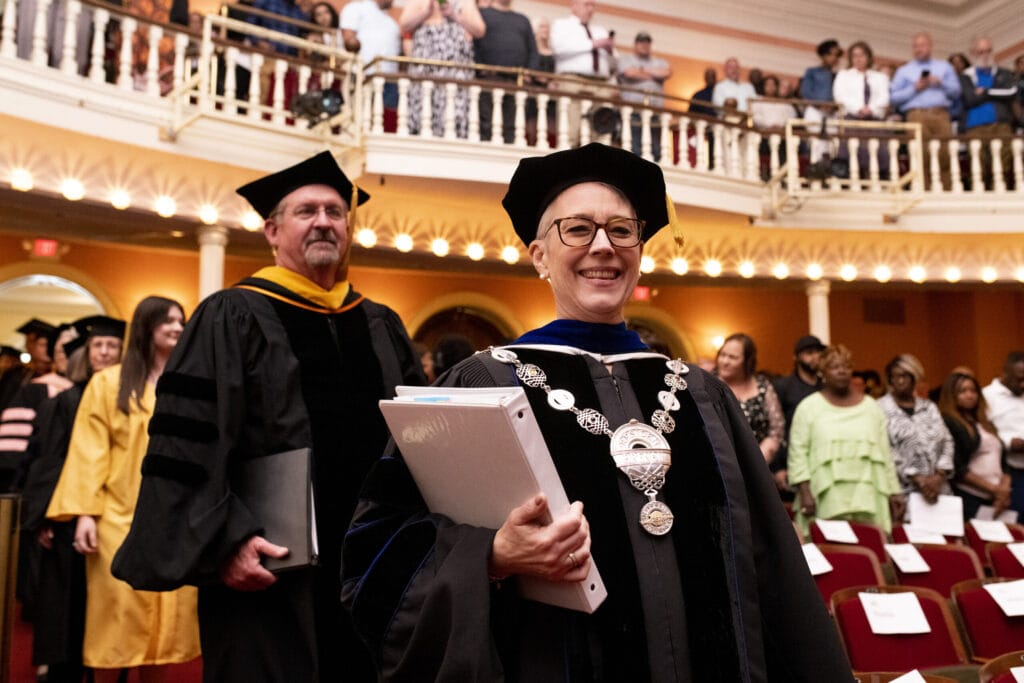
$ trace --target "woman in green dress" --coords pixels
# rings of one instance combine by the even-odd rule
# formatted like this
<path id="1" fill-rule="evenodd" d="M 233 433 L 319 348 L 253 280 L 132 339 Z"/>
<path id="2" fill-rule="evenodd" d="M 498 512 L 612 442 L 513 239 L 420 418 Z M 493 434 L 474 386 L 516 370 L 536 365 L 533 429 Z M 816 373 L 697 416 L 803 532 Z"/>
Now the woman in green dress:
<path id="1" fill-rule="evenodd" d="M 905 500 L 901 494 L 889 446 L 886 419 L 873 398 L 851 389 L 852 357 L 846 346 L 834 345 L 823 351 L 819 367 L 824 379 L 821 391 L 807 397 L 797 407 L 791 427 L 789 449 L 789 478 L 798 493 L 797 521 L 805 531 L 812 517 L 868 522 L 890 532 L 893 519 L 901 520 L 905 511 Z"/>

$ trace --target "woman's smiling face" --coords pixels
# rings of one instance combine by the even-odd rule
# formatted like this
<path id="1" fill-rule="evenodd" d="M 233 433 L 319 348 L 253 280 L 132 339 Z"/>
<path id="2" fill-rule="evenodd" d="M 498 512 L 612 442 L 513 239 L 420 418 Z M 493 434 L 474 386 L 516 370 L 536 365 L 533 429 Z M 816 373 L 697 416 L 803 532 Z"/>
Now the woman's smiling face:
<path id="1" fill-rule="evenodd" d="M 603 183 L 587 182 L 572 186 L 559 194 L 543 213 L 539 228 L 539 237 L 530 244 L 530 255 L 539 274 L 548 277 L 553 290 L 558 318 L 612 324 L 623 322 L 623 309 L 637 284 L 643 244 L 628 248 L 615 247 L 610 242 L 605 230 L 599 228 L 590 246 L 568 247 L 560 240 L 554 219 L 576 216 L 589 218 L 601 225 L 616 217 L 636 218 L 632 205 L 617 191 Z"/>

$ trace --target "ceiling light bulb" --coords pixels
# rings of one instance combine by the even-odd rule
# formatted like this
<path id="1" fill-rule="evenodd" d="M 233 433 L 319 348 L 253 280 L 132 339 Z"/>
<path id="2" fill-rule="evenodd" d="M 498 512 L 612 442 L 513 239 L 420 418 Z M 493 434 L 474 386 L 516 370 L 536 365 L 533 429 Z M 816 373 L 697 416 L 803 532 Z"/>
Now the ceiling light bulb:
<path id="1" fill-rule="evenodd" d="M 482 260 L 486 252 L 484 247 L 481 243 L 474 242 L 467 245 L 466 254 L 471 260 L 476 261 Z"/>
<path id="2" fill-rule="evenodd" d="M 744 260 L 739 265 L 737 270 L 741 277 L 749 279 L 755 275 L 756 269 L 755 264 L 749 260 Z"/>
<path id="3" fill-rule="evenodd" d="M 510 245 L 503 248 L 501 252 L 501 259 L 505 262 L 510 265 L 517 263 L 520 257 L 519 250 L 515 247 Z"/>
<path id="4" fill-rule="evenodd" d="M 908 271 L 908 277 L 911 281 L 919 284 L 924 282 L 927 277 L 926 269 L 920 265 L 913 265 Z"/>
<path id="5" fill-rule="evenodd" d="M 706 274 L 711 277 L 717 277 L 721 275 L 722 271 L 722 265 L 720 261 L 716 259 L 708 259 L 703 266 Z"/>
<path id="6" fill-rule="evenodd" d="M 131 204 L 131 196 L 126 190 L 118 188 L 113 190 L 110 194 L 109 199 L 110 202 L 113 207 L 118 210 L 126 210 Z"/>
<path id="7" fill-rule="evenodd" d="M 823 276 L 823 269 L 821 265 L 817 263 L 809 263 L 806 268 L 805 273 L 808 279 L 815 281 L 821 279 Z"/>
<path id="8" fill-rule="evenodd" d="M 672 260 L 670 266 L 672 271 L 679 276 L 687 274 L 689 268 L 687 259 L 681 257 L 677 257 Z"/>
<path id="9" fill-rule="evenodd" d="M 216 206 L 209 204 L 205 204 L 200 207 L 198 214 L 199 217 L 202 222 L 207 225 L 211 225 L 216 224 L 219 218 L 219 212 Z"/>
<path id="10" fill-rule="evenodd" d="M 66 178 L 61 182 L 60 189 L 61 194 L 67 199 L 73 201 L 81 200 L 85 195 L 85 189 L 83 184 L 80 180 L 73 178 Z"/>
<path id="11" fill-rule="evenodd" d="M 450 247 L 447 240 L 443 238 L 435 238 L 431 244 L 431 250 L 437 257 L 445 257 L 449 252 Z"/>
<path id="12" fill-rule="evenodd" d="M 154 204 L 154 209 L 159 216 L 166 218 L 174 216 L 177 208 L 176 203 L 173 198 L 167 195 L 161 195 L 156 200 Z"/>
<path id="13" fill-rule="evenodd" d="M 640 267 L 640 272 L 646 274 L 652 273 L 656 268 L 656 262 L 654 258 L 650 256 L 646 255 L 641 258 Z"/>
<path id="14" fill-rule="evenodd" d="M 852 281 L 857 278 L 858 271 L 855 265 L 848 263 L 841 266 L 839 273 L 841 279 L 848 282 Z"/>
<path id="15" fill-rule="evenodd" d="M 408 253 L 413 249 L 414 243 L 412 236 L 407 233 L 400 233 L 394 237 L 394 245 L 397 250 L 403 253 Z"/>
<path id="16" fill-rule="evenodd" d="M 1024 282 L 1024 266 L 1019 266 L 1015 271 L 1015 277 L 1019 282 Z"/>
<path id="17" fill-rule="evenodd" d="M 991 283 L 995 282 L 998 278 L 998 271 L 993 266 L 987 266 L 982 268 L 980 276 L 982 281 L 986 283 Z"/>
<path id="18" fill-rule="evenodd" d="M 882 283 L 889 282 L 892 277 L 892 270 L 886 265 L 879 265 L 874 270 L 873 274 L 876 280 Z"/>
<path id="19" fill-rule="evenodd" d="M 252 232 L 259 231 L 263 225 L 263 219 L 257 212 L 250 210 L 244 213 L 241 219 L 242 227 L 246 230 Z"/>
<path id="20" fill-rule="evenodd" d="M 959 282 L 962 276 L 962 272 L 957 266 L 951 266 L 946 269 L 944 276 L 948 282 L 953 283 Z"/>
<path id="21" fill-rule="evenodd" d="M 356 232 L 356 240 L 359 245 L 365 248 L 371 248 L 375 246 L 377 242 L 377 236 L 374 230 L 370 228 L 362 228 Z"/>
<path id="22" fill-rule="evenodd" d="M 789 267 L 784 263 L 780 262 L 775 265 L 772 271 L 774 277 L 780 280 L 786 279 L 789 275 Z"/>
<path id="23" fill-rule="evenodd" d="M 34 185 L 31 172 L 26 168 L 18 167 L 11 170 L 10 177 L 10 184 L 13 189 L 20 191 L 30 191 Z"/>

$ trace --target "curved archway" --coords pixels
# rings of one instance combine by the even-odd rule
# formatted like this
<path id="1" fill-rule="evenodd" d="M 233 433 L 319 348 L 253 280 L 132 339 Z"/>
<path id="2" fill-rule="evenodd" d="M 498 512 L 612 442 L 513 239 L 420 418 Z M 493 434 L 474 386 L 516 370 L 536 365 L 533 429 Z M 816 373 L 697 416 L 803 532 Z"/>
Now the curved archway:
<path id="1" fill-rule="evenodd" d="M 410 336 L 420 341 L 421 329 L 430 319 L 447 310 L 459 310 L 465 314 L 475 316 L 492 326 L 506 339 L 518 337 L 524 330 L 523 326 L 509 307 L 499 300 L 479 293 L 462 291 L 446 294 L 433 300 L 423 307 L 409 323 Z"/>
<path id="2" fill-rule="evenodd" d="M 33 317 L 39 317 L 54 322 L 73 320 L 87 315 L 100 314 L 119 315 L 117 308 L 101 286 L 85 273 L 66 266 L 30 262 L 17 264 L 0 268 L 0 333 L 3 343 L 20 346 L 20 336 L 13 331 L 24 321 Z"/>
<path id="3" fill-rule="evenodd" d="M 650 339 L 660 343 L 667 347 L 670 356 L 692 361 L 696 361 L 698 357 L 697 348 L 690 339 L 679 332 L 676 326 L 676 320 L 669 314 L 648 304 L 631 303 L 626 305 L 624 313 L 628 326 L 640 333 L 642 337 L 649 337 L 644 341 L 651 345 Z"/>

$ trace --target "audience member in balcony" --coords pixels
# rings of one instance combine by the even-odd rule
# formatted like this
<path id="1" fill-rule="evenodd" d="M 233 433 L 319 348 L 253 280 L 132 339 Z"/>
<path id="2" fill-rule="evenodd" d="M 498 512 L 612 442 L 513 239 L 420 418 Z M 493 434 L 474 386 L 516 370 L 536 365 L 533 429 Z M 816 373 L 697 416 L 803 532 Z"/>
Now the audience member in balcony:
<path id="1" fill-rule="evenodd" d="M 580 141 L 581 99 L 593 100 L 595 108 L 600 105 L 600 101 L 610 99 L 616 95 L 615 89 L 610 86 L 610 80 L 615 71 L 614 33 L 592 21 L 596 6 L 595 0 L 570 0 L 570 16 L 557 19 L 551 25 L 551 47 L 555 57 L 555 73 L 575 77 L 557 82 L 562 93 L 578 96 L 570 98 L 568 110 L 568 142 L 571 147 L 577 147 Z"/>
<path id="2" fill-rule="evenodd" d="M 1005 361 L 1002 376 L 995 379 L 981 391 L 988 406 L 988 417 L 996 428 L 1006 448 L 1008 466 L 1012 477 L 1012 508 L 1024 516 L 1024 351 L 1011 351 Z"/>
<path id="3" fill-rule="evenodd" d="M 712 102 L 718 109 L 725 106 L 726 100 L 731 99 L 735 100 L 735 108 L 740 112 L 746 113 L 748 109 L 748 101 L 757 96 L 753 85 L 748 82 L 740 82 L 741 73 L 739 61 L 735 57 L 731 57 L 724 62 L 724 80 L 715 83 L 712 93 Z"/>
<path id="4" fill-rule="evenodd" d="M 1014 62 L 1014 74 L 1017 82 L 1018 92 L 1018 98 L 1013 104 L 1013 108 L 1017 125 L 1017 132 L 1020 133 L 1024 132 L 1024 54 L 1016 58 Z"/>
<path id="5" fill-rule="evenodd" d="M 819 368 L 823 378 L 822 391 L 811 394 L 798 405 L 791 424 L 787 466 L 789 481 L 797 490 L 797 521 L 805 531 L 811 518 L 860 521 L 878 525 L 888 532 L 894 519 L 902 521 L 906 507 L 890 451 L 885 416 L 872 398 L 851 390 L 852 356 L 844 345 L 832 345 L 822 352 Z"/>
<path id="6" fill-rule="evenodd" d="M 474 61 L 479 64 L 536 70 L 540 63 L 532 26 L 526 16 L 511 9 L 512 0 L 496 0 L 491 6 L 479 11 L 486 28 L 483 36 L 474 40 Z M 518 84 L 522 82 L 516 72 L 482 70 L 477 73 L 478 78 L 493 81 L 506 91 L 502 99 L 502 137 L 506 144 L 512 143 L 515 135 L 515 121 L 516 105 L 514 92 Z M 494 107 L 493 94 L 489 89 L 483 89 L 479 98 L 480 133 L 482 140 L 490 140 L 492 136 L 493 112 Z M 525 116 L 536 117 L 536 101 L 533 100 L 533 111 L 524 112 Z"/>
<path id="7" fill-rule="evenodd" d="M 660 108 L 664 106 L 664 83 L 672 76 L 672 71 L 667 61 L 652 55 L 652 37 L 647 31 L 641 31 L 636 35 L 633 53 L 618 58 L 617 77 L 620 85 L 627 89 L 621 91 L 620 99 L 641 107 Z M 651 153 L 655 161 L 661 160 L 661 140 L 660 111 L 653 111 L 650 121 Z M 642 144 L 642 118 L 639 112 L 634 111 L 631 117 L 632 152 L 641 154 Z"/>
<path id="8" fill-rule="evenodd" d="M 310 16 L 293 0 L 253 0 L 252 8 L 297 21 L 310 22 Z M 301 36 L 304 29 L 297 25 L 271 17 L 267 17 L 249 14 L 248 22 L 260 27 L 297 37 Z M 297 56 L 298 52 L 297 48 L 283 44 L 262 39 L 257 39 L 257 45 L 265 49 L 271 50 L 283 55 Z"/>
<path id="9" fill-rule="evenodd" d="M 380 74 L 387 78 L 384 85 L 382 103 L 384 108 L 385 130 L 392 132 L 396 129 L 398 98 L 398 85 L 394 75 L 399 71 L 398 63 L 386 59 L 400 56 L 402 52 L 402 34 L 397 22 L 388 14 L 395 0 L 352 0 L 341 10 L 340 23 L 345 49 L 357 53 L 364 66 L 376 59 L 382 59 L 364 72 L 367 78 Z"/>
<path id="10" fill-rule="evenodd" d="M 779 89 L 779 78 L 773 75 L 766 75 L 762 81 L 763 97 L 769 99 L 756 99 L 751 101 L 750 106 L 752 122 L 763 136 L 759 148 L 762 166 L 761 171 L 763 180 L 768 180 L 771 174 L 770 162 L 771 146 L 770 135 L 775 134 L 784 135 L 786 124 L 789 120 L 798 116 L 796 108 L 788 102 L 773 98 L 780 98 Z M 780 139 L 778 146 L 778 158 L 780 163 L 785 163 L 787 156 L 786 147 L 784 139 Z"/>
<path id="11" fill-rule="evenodd" d="M 946 138 L 953 134 L 951 122 L 950 109 L 953 103 L 961 97 L 960 81 L 953 68 L 947 61 L 932 58 L 932 39 L 928 33 L 921 32 L 914 36 L 912 42 L 913 59 L 897 69 L 891 85 L 890 99 L 895 108 L 905 115 L 907 121 L 921 124 L 924 138 L 924 156 L 925 164 L 922 170 L 927 186 L 931 185 L 929 138 L 935 137 Z M 942 187 L 950 190 L 949 157 L 947 144 L 940 145 L 939 161 Z"/>
<path id="12" fill-rule="evenodd" d="M 785 430 L 785 423 L 780 401 L 772 385 L 764 375 L 757 372 L 757 350 L 753 338 L 743 333 L 735 333 L 727 337 L 716 356 L 715 373 L 729 388 L 736 398 L 751 428 L 766 463 L 771 465 L 783 441 Z"/>
<path id="13" fill-rule="evenodd" d="M 962 96 L 952 101 L 950 108 L 950 116 L 953 128 L 954 134 L 963 133 L 965 124 L 964 116 L 966 115 Z M 958 77 L 962 75 L 966 69 L 972 65 L 971 62 L 964 53 L 951 53 L 946 60 L 950 63 Z"/>
<path id="14" fill-rule="evenodd" d="M 180 304 L 162 297 L 147 297 L 135 308 L 123 362 L 95 373 L 84 390 L 75 420 L 68 453 L 45 516 L 57 522 L 76 520 L 73 548 L 85 556 L 86 588 L 86 615 L 83 650 L 83 665 L 93 668 L 96 683 L 115 683 L 125 668 L 137 668 L 142 683 L 166 680 L 166 665 L 192 660 L 200 655 L 195 587 L 183 588 L 170 594 L 137 591 L 111 575 L 111 560 L 127 534 L 135 509 L 150 426 L 154 413 L 155 387 L 181 333 L 184 317 Z"/>
<path id="15" fill-rule="evenodd" d="M 828 39 L 818 44 L 816 50 L 820 63 L 816 66 L 808 68 L 802 77 L 799 88 L 801 98 L 818 102 L 833 102 L 833 83 L 838 65 L 843 52 L 836 40 Z M 817 163 L 825 156 L 830 154 L 830 145 L 825 129 L 814 126 L 807 129 L 813 136 L 810 143 L 810 163 Z M 809 105 L 804 108 L 803 118 L 811 122 L 823 122 L 826 118 L 835 116 L 834 107 Z"/>
<path id="16" fill-rule="evenodd" d="M 990 142 L 997 137 L 1003 141 L 1000 158 L 1004 175 L 1012 181 L 1013 176 L 1011 139 L 1014 133 L 1014 119 L 1013 104 L 1018 96 L 1019 85 L 1016 76 L 1009 70 L 999 67 L 995 62 L 992 42 L 989 38 L 982 37 L 975 39 L 971 52 L 975 62 L 961 73 L 960 80 L 962 99 L 965 109 L 965 131 L 968 136 L 982 139 L 981 155 L 983 179 L 987 187 L 991 188 L 993 174 Z"/>
<path id="17" fill-rule="evenodd" d="M 714 106 L 709 106 L 713 100 L 713 94 L 717 81 L 717 73 L 714 67 L 706 67 L 703 74 L 704 78 L 705 86 L 691 95 L 688 112 L 711 117 L 715 117 L 717 114 Z"/>
<path id="18" fill-rule="evenodd" d="M 1004 447 L 993 424 L 989 421 L 987 406 L 976 378 L 972 375 L 954 371 L 946 379 L 941 388 L 939 400 L 939 408 L 954 443 L 954 465 L 953 488 L 955 493 L 963 499 L 964 520 L 973 519 L 981 505 L 993 506 L 996 517 L 1011 506 L 1011 477 L 1006 463 Z"/>
<path id="19" fill-rule="evenodd" d="M 757 67 L 753 67 L 748 72 L 748 80 L 754 88 L 757 95 L 764 95 L 764 87 L 765 75 L 761 69 Z"/>
<path id="20" fill-rule="evenodd" d="M 552 73 L 554 73 L 556 61 L 550 42 L 551 34 L 551 21 L 546 17 L 539 17 L 533 22 L 533 27 L 538 56 L 538 63 L 537 70 Z"/>
<path id="21" fill-rule="evenodd" d="M 924 369 L 919 359 L 911 354 L 905 353 L 893 358 L 884 369 L 890 391 L 877 402 L 886 417 L 891 451 L 897 473 L 905 493 L 917 492 L 923 495 L 927 503 L 934 504 L 940 495 L 950 493 L 949 480 L 954 470 L 952 438 L 944 423 L 937 407 L 931 400 L 917 396 L 915 392 L 919 384 L 923 387 Z"/>
<path id="22" fill-rule="evenodd" d="M 883 73 L 874 69 L 873 51 L 865 41 L 857 41 L 848 48 L 848 68 L 842 70 L 837 73 L 833 84 L 833 99 L 844 108 L 846 118 L 861 121 L 883 120 L 888 110 L 890 99 L 890 82 L 888 77 Z M 868 177 L 869 159 L 868 138 L 864 137 L 860 139 L 858 154 L 861 177 Z M 887 175 L 889 166 L 889 156 L 887 146 L 887 140 L 883 138 L 879 142 L 877 154 L 880 175 Z M 844 144 L 840 150 L 840 158 L 848 158 L 848 149 Z M 864 129 L 851 129 L 852 132 L 864 134 L 872 132 Z"/>
<path id="23" fill-rule="evenodd" d="M 534 19 L 533 26 L 538 55 L 538 71 L 554 73 L 555 67 L 555 57 L 550 45 L 551 23 L 545 16 Z M 548 140 L 552 147 L 556 144 L 557 136 L 557 100 L 553 98 L 548 101 L 546 114 L 547 120 Z M 529 110 L 526 123 L 528 144 L 533 145 L 537 143 L 537 118 L 529 116 Z M 532 84 L 541 87 L 554 88 L 556 84 L 551 79 L 537 76 Z M 533 101 L 534 112 L 537 106 L 535 97 L 527 101 Z"/>
<path id="24" fill-rule="evenodd" d="M 474 0 L 409 0 L 400 16 L 399 25 L 402 32 L 413 34 L 409 56 L 414 58 L 447 62 L 453 65 L 440 66 L 424 64 L 410 64 L 408 74 L 429 79 L 445 79 L 434 81 L 430 104 L 432 113 L 431 132 L 434 137 L 443 137 L 446 116 L 453 117 L 456 137 L 467 138 L 469 101 L 467 87 L 456 88 L 454 111 L 450 112 L 446 110 L 448 80 L 471 80 L 474 75 L 473 70 L 458 64 L 471 64 L 473 59 L 473 39 L 483 37 L 487 29 Z M 423 91 L 419 82 L 414 82 L 408 92 L 409 129 L 412 134 L 428 134 L 421 130 Z"/>
<path id="25" fill-rule="evenodd" d="M 774 474 L 777 486 L 782 497 L 787 500 L 794 499 L 789 486 L 787 467 L 789 432 L 796 408 L 803 399 L 820 390 L 822 384 L 819 372 L 819 364 L 821 353 L 826 348 L 817 336 L 805 335 L 795 342 L 793 354 L 794 361 L 792 374 L 774 379 L 773 384 L 781 406 L 786 427 L 785 439 L 769 467 Z"/>

